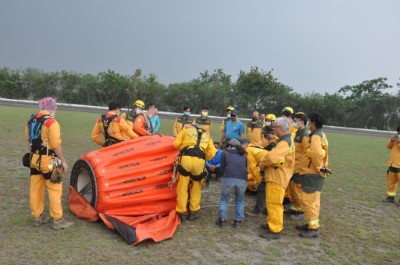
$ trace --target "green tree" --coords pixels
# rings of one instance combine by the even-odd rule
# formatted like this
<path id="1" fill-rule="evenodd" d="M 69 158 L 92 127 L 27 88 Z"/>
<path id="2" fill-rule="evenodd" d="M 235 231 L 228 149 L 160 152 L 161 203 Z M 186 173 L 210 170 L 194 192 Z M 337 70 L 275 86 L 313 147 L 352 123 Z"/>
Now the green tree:
<path id="1" fill-rule="evenodd" d="M 100 105 L 107 106 L 110 101 L 114 101 L 119 102 L 124 105 L 128 103 L 128 99 L 129 93 L 128 93 L 130 85 L 129 78 L 123 76 L 108 69 L 107 72 L 102 72 L 97 75 L 98 86 L 96 88 L 96 95 L 99 99 Z"/>
<path id="2" fill-rule="evenodd" d="M 164 111 L 179 112 L 177 113 L 183 112 L 183 107 L 186 106 L 193 108 L 194 100 L 193 102 L 192 89 L 190 83 L 185 82 L 183 83 L 174 83 L 169 85 L 166 90 L 164 100 L 165 107 Z"/>
<path id="3" fill-rule="evenodd" d="M 57 75 L 59 76 L 58 99 L 64 102 L 76 103 L 80 102 L 80 88 L 82 85 L 82 80 L 81 75 L 80 75 L 76 73 L 64 71 L 62 71 Z"/>
<path id="4" fill-rule="evenodd" d="M 349 113 L 345 125 L 350 127 L 373 128 L 382 129 L 384 123 L 385 125 L 384 118 L 388 111 L 384 105 L 382 105 L 385 95 L 382 91 L 393 86 L 386 84 L 387 78 L 379 78 L 365 81 L 358 85 L 352 86 L 345 86 L 337 92 L 344 95 L 347 107 L 346 111 Z M 381 127 L 376 125 L 381 124 Z"/>
<path id="5" fill-rule="evenodd" d="M 291 93 L 293 89 L 279 82 L 278 79 L 273 76 L 272 71 L 265 72 L 256 67 L 252 67 L 248 73 L 241 71 L 234 87 L 234 93 L 236 96 L 234 101 L 241 113 L 242 118 L 244 116 L 250 115 L 251 111 L 256 110 L 262 111 L 264 113 L 278 113 L 282 110 L 284 106 L 289 106 L 293 104 L 293 100 L 299 95 Z"/>
<path id="6" fill-rule="evenodd" d="M 27 92 L 24 88 L 22 80 L 21 81 L 20 71 L 16 70 L 12 70 L 8 68 L 4 68 L 0 69 L 0 97 L 8 98 L 13 99 L 25 99 L 29 96 Z"/>

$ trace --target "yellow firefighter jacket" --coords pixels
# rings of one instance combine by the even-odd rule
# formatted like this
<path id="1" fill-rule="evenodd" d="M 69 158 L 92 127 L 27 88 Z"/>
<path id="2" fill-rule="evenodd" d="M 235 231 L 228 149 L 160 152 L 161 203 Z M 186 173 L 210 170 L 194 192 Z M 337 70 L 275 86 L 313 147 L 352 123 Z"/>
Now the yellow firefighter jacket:
<path id="1" fill-rule="evenodd" d="M 177 118 L 174 123 L 173 126 L 173 136 L 177 137 L 176 136 L 185 128 L 188 128 L 193 123 L 193 119 L 190 117 L 184 115 L 182 116 Z"/>
<path id="2" fill-rule="evenodd" d="M 300 168 L 301 162 L 307 154 L 306 153 L 310 145 L 309 138 L 309 134 L 305 127 L 304 129 L 300 130 L 297 131 L 295 135 L 294 141 L 295 149 L 295 161 L 294 174 L 298 173 L 300 172 Z"/>
<path id="3" fill-rule="evenodd" d="M 181 150 L 187 147 L 191 148 L 195 147 L 198 139 L 198 129 L 193 126 L 189 126 L 191 127 L 185 128 L 184 128 L 178 135 L 174 141 L 173 146 L 178 149 Z M 209 133 L 205 131 L 205 132 L 202 133 L 199 148 L 204 152 L 205 156 L 205 160 L 207 161 L 211 159 L 215 156 L 216 152 L 216 148 L 215 148 L 211 137 Z"/>
<path id="4" fill-rule="evenodd" d="M 300 165 L 300 175 L 313 174 L 320 174 L 320 169 L 328 166 L 328 141 L 325 134 L 321 129 L 317 129 L 310 134 L 310 146 L 306 152 L 307 154 L 301 162 Z"/>
<path id="5" fill-rule="evenodd" d="M 266 167 L 265 172 L 266 181 L 270 181 L 279 184 L 286 189 L 293 174 L 294 169 L 295 157 L 295 148 L 293 144 L 292 138 L 290 134 L 286 134 L 279 138 L 275 148 L 274 148 L 267 154 L 261 159 L 260 164 Z"/>
<path id="6" fill-rule="evenodd" d="M 246 128 L 246 133 L 250 144 L 256 146 L 261 146 L 262 144 L 263 134 L 263 130 L 262 132 L 263 125 L 262 121 L 258 121 L 257 123 L 254 123 L 250 121 L 250 122 L 247 123 Z"/>
<path id="7" fill-rule="evenodd" d="M 263 177 L 261 174 L 260 167 L 259 169 L 258 165 L 260 161 L 269 151 L 263 148 L 256 146 L 249 146 L 246 150 L 247 154 L 248 176 L 248 182 L 247 189 L 254 192 L 257 190 L 257 186 L 260 184 Z"/>
<path id="8" fill-rule="evenodd" d="M 396 144 L 396 143 L 390 140 L 387 144 L 387 148 L 391 150 L 389 159 L 387 162 L 388 165 L 392 167 L 399 168 L 400 168 L 400 144 Z"/>

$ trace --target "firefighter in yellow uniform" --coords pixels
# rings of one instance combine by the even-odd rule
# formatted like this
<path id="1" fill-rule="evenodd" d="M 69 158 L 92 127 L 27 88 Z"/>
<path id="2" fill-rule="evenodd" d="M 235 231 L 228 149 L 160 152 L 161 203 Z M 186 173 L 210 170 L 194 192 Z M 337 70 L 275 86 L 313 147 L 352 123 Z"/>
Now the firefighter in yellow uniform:
<path id="1" fill-rule="evenodd" d="M 177 204 L 176 209 L 181 221 L 189 220 L 190 221 L 196 220 L 199 216 L 202 184 L 202 180 L 207 174 L 205 167 L 205 162 L 213 158 L 216 154 L 216 150 L 209 132 L 202 130 L 198 124 L 194 124 L 189 127 L 182 130 L 176 138 L 173 144 L 174 147 L 180 150 L 177 169 L 179 173 L 179 178 L 177 186 Z M 189 198 L 189 209 L 187 209 L 188 200 Z"/>
<path id="2" fill-rule="evenodd" d="M 307 220 L 307 224 L 298 226 L 296 226 L 297 229 L 302 231 L 299 235 L 302 237 L 311 238 L 315 238 L 319 237 L 319 230 L 320 198 L 322 189 L 327 172 L 331 172 L 328 169 L 328 141 L 325 134 L 322 130 L 324 122 L 323 117 L 317 113 L 311 113 L 308 115 L 309 119 L 309 127 L 311 131 L 310 136 L 310 147 L 306 152 L 307 154 L 301 162 L 300 168 L 301 188 L 302 188 L 301 195 L 301 201 L 305 216 Z"/>
<path id="3" fill-rule="evenodd" d="M 266 184 L 266 205 L 268 214 L 267 221 L 262 227 L 268 230 L 260 236 L 269 240 L 280 239 L 283 226 L 283 214 L 284 210 L 283 205 L 285 190 L 289 183 L 289 181 L 293 174 L 295 158 L 295 150 L 291 136 L 289 132 L 290 128 L 290 121 L 285 117 L 279 117 L 274 124 L 275 133 L 279 138 L 275 146 L 260 162 L 260 169 L 265 172 Z"/>
<path id="4" fill-rule="evenodd" d="M 247 212 L 247 215 L 252 216 L 257 216 L 262 213 L 266 213 L 266 209 L 265 204 L 266 204 L 265 193 L 265 185 L 266 187 L 264 172 L 260 172 L 259 163 L 264 156 L 276 146 L 276 140 L 273 129 L 268 131 L 264 131 L 264 135 L 263 144 L 266 147 L 250 146 L 246 147 L 248 166 L 248 183 L 247 190 L 256 192 L 256 203 L 253 210 L 251 212 Z"/>
<path id="5" fill-rule="evenodd" d="M 195 119 L 194 123 L 199 124 L 202 129 L 206 130 L 206 131 L 211 133 L 213 125 L 212 120 L 207 117 L 208 116 L 209 108 L 207 107 L 203 107 L 201 113 L 200 117 Z"/>
<path id="6" fill-rule="evenodd" d="M 259 118 L 259 112 L 257 111 L 253 111 L 251 117 L 251 121 L 248 122 L 246 126 L 246 131 L 247 137 L 250 143 L 250 145 L 255 146 L 260 146 L 262 145 L 263 137 L 263 132 L 262 130 L 264 125 L 262 121 Z"/>
<path id="7" fill-rule="evenodd" d="M 309 147 L 309 134 L 305 126 L 306 126 L 308 118 L 305 113 L 299 112 L 294 115 L 294 122 L 293 124 L 297 131 L 295 134 L 294 142 L 295 148 L 295 164 L 294 173 L 289 183 L 290 191 L 290 200 L 291 204 L 290 211 L 296 214 L 290 217 L 297 220 L 303 220 L 304 218 L 303 209 L 301 205 L 301 181 L 299 171 L 300 173 L 300 166 L 301 162 L 304 158 Z"/>
<path id="8" fill-rule="evenodd" d="M 282 111 L 282 113 L 281 113 L 283 117 L 287 117 L 290 121 L 290 132 L 293 136 L 294 138 L 294 134 L 297 130 L 298 129 L 294 128 L 293 123 L 293 119 L 294 111 L 292 107 L 285 107 Z"/>
<path id="9" fill-rule="evenodd" d="M 258 185 L 260 184 L 262 179 L 261 172 L 258 166 L 259 161 L 269 152 L 267 150 L 259 146 L 248 146 L 248 148 L 246 148 L 248 165 L 248 179 L 247 190 L 252 192 L 256 192 L 257 190 Z"/>
<path id="10" fill-rule="evenodd" d="M 185 128 L 186 128 L 190 127 L 193 122 L 193 119 L 189 116 L 191 116 L 191 108 L 186 106 L 183 108 L 183 112 L 184 111 L 182 116 L 177 118 L 174 123 L 173 126 L 173 136 L 175 137 Z"/>
<path id="11" fill-rule="evenodd" d="M 66 221 L 63 217 L 63 212 L 61 200 L 62 198 L 62 183 L 61 178 L 56 179 L 52 178 L 52 173 L 54 169 L 53 162 L 56 158 L 60 162 L 64 172 L 68 171 L 68 166 L 62 150 L 60 132 L 60 125 L 54 118 L 57 105 L 56 101 L 50 97 L 46 97 L 39 101 L 39 106 L 40 112 L 32 117 L 28 122 L 25 131 L 25 135 L 30 147 L 31 156 L 29 165 L 30 169 L 30 204 L 31 212 L 34 218 L 33 226 L 38 226 L 49 223 L 53 220 L 52 228 L 56 230 L 63 229 L 70 227 L 74 223 Z M 44 210 L 44 199 L 46 186 L 48 192 L 50 213 L 51 219 L 42 214 Z M 33 127 L 39 128 L 37 123 L 41 123 L 40 136 L 36 141 L 30 136 L 34 130 Z"/>
<path id="12" fill-rule="evenodd" d="M 289 131 L 292 137 L 292 140 L 294 140 L 297 129 L 295 127 L 294 129 L 293 120 L 294 111 L 292 107 L 285 107 L 282 111 L 281 113 L 282 117 L 285 117 L 289 119 L 290 123 L 290 131 Z M 290 197 L 291 192 L 292 194 L 291 187 L 290 185 L 286 188 L 284 202 L 285 210 L 289 210 L 291 198 Z"/>
<path id="13" fill-rule="evenodd" d="M 236 109 L 235 108 L 231 106 L 228 106 L 226 109 L 226 118 L 222 120 L 222 122 L 220 128 L 221 133 L 224 133 L 224 130 L 226 122 L 231 120 L 231 112 Z"/>
<path id="14" fill-rule="evenodd" d="M 273 124 L 276 120 L 276 116 L 273 114 L 267 114 L 265 118 L 265 121 L 263 129 L 262 127 L 263 135 L 265 136 L 270 131 L 274 131 Z M 268 145 L 270 143 L 264 139 L 262 145 L 264 147 Z M 276 136 L 276 140 L 278 140 L 280 138 Z"/>
<path id="15" fill-rule="evenodd" d="M 135 133 L 133 132 L 132 127 L 125 120 L 120 117 L 121 111 L 121 105 L 116 102 L 109 102 L 109 112 L 106 114 L 101 116 L 96 122 L 92 130 L 92 138 L 95 143 L 101 146 L 109 146 L 123 141 L 125 135 L 130 139 L 140 137 Z M 101 136 L 101 135 L 104 135 L 104 141 Z"/>
<path id="16" fill-rule="evenodd" d="M 387 144 L 387 148 L 391 150 L 389 159 L 387 163 L 389 167 L 387 171 L 387 198 L 383 202 L 395 203 L 396 189 L 397 184 L 400 182 L 400 126 L 397 129 L 397 134 L 393 136 Z M 397 205 L 400 206 L 400 199 Z"/>

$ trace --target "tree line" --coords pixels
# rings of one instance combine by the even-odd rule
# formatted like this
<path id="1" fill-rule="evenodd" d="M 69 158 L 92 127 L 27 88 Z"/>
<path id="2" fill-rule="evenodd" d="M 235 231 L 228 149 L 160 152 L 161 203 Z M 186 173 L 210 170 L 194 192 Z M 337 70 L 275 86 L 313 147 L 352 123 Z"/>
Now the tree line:
<path id="1" fill-rule="evenodd" d="M 279 114 L 285 106 L 291 106 L 295 111 L 310 112 L 318 112 L 323 115 L 328 125 L 347 127 L 376 129 L 381 130 L 395 130 L 400 123 L 399 117 L 400 105 L 400 92 L 395 95 L 390 94 L 384 91 L 391 87 L 387 82 L 387 78 L 381 77 L 354 85 L 348 85 L 341 88 L 334 94 L 327 93 L 323 94 L 313 92 L 303 95 L 294 92 L 292 88 L 282 83 L 273 75 L 272 71 L 265 71 L 253 66 L 248 72 L 240 71 L 237 80 L 233 82 L 231 76 L 224 73 L 222 69 L 218 69 L 211 72 L 205 71 L 190 81 L 165 85 L 159 82 L 156 75 L 143 76 L 141 70 L 137 69 L 131 76 L 125 76 L 110 70 L 96 74 L 82 74 L 68 71 L 48 72 L 33 68 L 21 69 L 16 70 L 5 67 L 0 69 L 0 97 L 14 99 L 25 99 L 36 100 L 48 96 L 56 97 L 59 102 L 100 106 L 107 106 L 109 101 L 116 101 L 127 107 L 131 107 L 135 99 L 142 99 L 146 104 L 153 103 L 162 111 L 182 112 L 183 106 L 190 106 L 193 113 L 199 113 L 203 106 L 209 107 L 209 113 L 216 116 L 223 115 L 226 107 L 231 105 L 238 109 L 240 117 L 248 117 L 254 109 L 262 113 L 270 113 Z"/>

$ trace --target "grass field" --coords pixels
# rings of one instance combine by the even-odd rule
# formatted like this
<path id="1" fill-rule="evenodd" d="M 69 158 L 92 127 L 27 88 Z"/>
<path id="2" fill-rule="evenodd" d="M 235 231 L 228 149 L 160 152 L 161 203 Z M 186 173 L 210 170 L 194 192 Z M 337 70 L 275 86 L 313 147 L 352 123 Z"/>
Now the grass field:
<path id="1" fill-rule="evenodd" d="M 30 114 L 35 113 L 36 109 L 8 107 L 0 106 L 0 169 L 0 264 L 311 264 L 399 264 L 400 254 L 399 224 L 400 208 L 392 204 L 381 203 L 386 194 L 386 162 L 389 152 L 386 148 L 386 138 L 338 134 L 328 134 L 330 146 L 330 168 L 335 172 L 325 182 L 321 203 L 321 237 L 317 239 L 301 239 L 294 226 L 303 222 L 285 218 L 285 227 L 283 231 L 283 239 L 279 241 L 266 241 L 258 236 L 261 232 L 260 223 L 265 222 L 264 217 L 247 217 L 242 228 L 238 229 L 231 227 L 220 229 L 215 224 L 220 191 L 219 182 L 213 179 L 209 191 L 202 194 L 202 216 L 198 221 L 191 223 L 186 222 L 180 225 L 173 239 L 156 244 L 152 243 L 142 244 L 135 247 L 130 246 L 116 233 L 108 229 L 101 223 L 88 223 L 73 216 L 68 209 L 68 195 L 69 173 L 64 182 L 63 204 L 66 218 L 75 222 L 75 227 L 61 231 L 52 231 L 49 226 L 32 227 L 29 205 L 29 171 L 22 166 L 21 159 L 27 148 L 24 138 L 24 126 Z M 96 148 L 90 137 L 91 129 L 98 115 L 89 113 L 58 111 L 56 118 L 61 123 L 64 152 L 71 168 L 76 160 L 82 155 Z M 161 133 L 171 134 L 172 120 L 161 120 Z M 246 210 L 250 210 L 254 205 L 256 196 L 246 195 Z M 212 134 L 214 138 L 219 140 L 219 124 L 216 124 Z M 233 207 L 230 207 L 229 218 L 233 219 Z M 48 213 L 48 203 L 44 212 Z"/>

